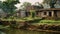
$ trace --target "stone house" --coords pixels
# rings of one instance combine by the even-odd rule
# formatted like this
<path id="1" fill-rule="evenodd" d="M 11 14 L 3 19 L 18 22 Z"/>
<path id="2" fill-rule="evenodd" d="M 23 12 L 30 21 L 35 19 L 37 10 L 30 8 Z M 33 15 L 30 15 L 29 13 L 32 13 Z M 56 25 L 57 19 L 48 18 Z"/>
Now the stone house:
<path id="1" fill-rule="evenodd" d="M 35 10 L 35 16 L 42 18 L 49 19 L 53 19 L 57 20 L 60 19 L 60 8 L 48 8 L 44 9 L 42 8 L 40 9 L 33 9 L 31 10 Z"/>
<path id="2" fill-rule="evenodd" d="M 60 8 L 50 8 L 48 9 L 41 9 L 37 10 L 37 16 L 42 18 L 51 19 L 59 19 L 60 17 Z"/>

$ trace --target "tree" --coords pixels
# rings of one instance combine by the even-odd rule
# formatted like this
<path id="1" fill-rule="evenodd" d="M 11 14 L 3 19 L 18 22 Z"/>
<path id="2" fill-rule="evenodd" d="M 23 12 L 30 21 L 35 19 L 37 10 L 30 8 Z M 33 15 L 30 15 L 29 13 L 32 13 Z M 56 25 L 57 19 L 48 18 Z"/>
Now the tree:
<path id="1" fill-rule="evenodd" d="M 31 6 L 31 3 L 27 2 L 24 2 L 23 5 L 20 6 L 24 8 L 22 9 L 26 9 L 27 6 Z"/>
<path id="2" fill-rule="evenodd" d="M 34 4 L 39 7 L 36 8 L 40 8 L 38 9 L 43 8 L 43 5 L 41 3 L 37 2 Z"/>
<path id="3" fill-rule="evenodd" d="M 0 7 L 1 9 L 3 5 L 1 1 L 0 2 Z"/>
<path id="4" fill-rule="evenodd" d="M 20 3 L 19 0 L 7 0 L 3 2 L 2 3 L 2 7 L 1 8 L 7 13 L 11 15 L 15 12 L 14 11 L 17 7 L 14 6 L 15 4 Z"/>
<path id="5" fill-rule="evenodd" d="M 45 3 L 49 4 L 51 8 L 55 8 L 54 5 L 55 5 L 57 0 L 44 0 L 43 3 Z"/>

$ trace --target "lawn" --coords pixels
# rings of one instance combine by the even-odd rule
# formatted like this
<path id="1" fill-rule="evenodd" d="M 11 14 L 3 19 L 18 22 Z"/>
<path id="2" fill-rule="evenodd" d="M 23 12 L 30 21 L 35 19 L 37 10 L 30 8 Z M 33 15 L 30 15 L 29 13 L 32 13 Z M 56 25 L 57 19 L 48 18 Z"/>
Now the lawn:
<path id="1" fill-rule="evenodd" d="M 6 18 L 8 19 L 4 18 L 0 18 L 0 20 L 5 21 L 28 21 L 37 19 L 41 19 L 40 18 L 34 17 L 35 18 L 27 17 L 23 18 L 19 18 L 13 17 L 15 18 Z"/>
<path id="2" fill-rule="evenodd" d="M 33 21 L 31 23 L 34 25 L 46 24 L 52 24 L 50 25 L 54 24 L 59 25 L 60 24 L 60 20 L 42 20 L 41 18 L 35 17 L 33 18 L 28 17 L 24 18 L 12 18 L 14 19 L 10 18 L 4 19 L 5 18 L 0 18 L 1 20 L 6 21 L 24 21 L 22 22 L 29 21 Z"/>
<path id="3" fill-rule="evenodd" d="M 40 24 L 44 25 L 42 24 L 54 25 L 60 25 L 60 20 L 40 20 L 40 21 L 36 23 L 32 23 L 32 25 L 42 25 Z"/>

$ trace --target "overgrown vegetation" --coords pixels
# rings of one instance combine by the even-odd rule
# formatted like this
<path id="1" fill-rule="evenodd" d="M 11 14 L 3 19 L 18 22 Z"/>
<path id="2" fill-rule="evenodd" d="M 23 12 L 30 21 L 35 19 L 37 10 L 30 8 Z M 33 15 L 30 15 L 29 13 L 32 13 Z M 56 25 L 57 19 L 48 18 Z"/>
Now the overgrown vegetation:
<path id="1" fill-rule="evenodd" d="M 17 3 L 20 3 L 19 0 L 5 0 L 7 1 L 2 1 L 4 2 L 0 1 L 0 9 L 1 9 L 6 13 L 8 14 L 7 18 L 8 16 L 12 16 L 12 14 L 14 14 L 16 9 L 18 8 L 15 6 Z"/>
<path id="2" fill-rule="evenodd" d="M 56 4 L 57 0 L 51 0 L 47 1 L 49 0 L 44 0 L 44 2 L 42 2 L 50 5 L 50 8 L 55 8 L 54 5 Z"/>

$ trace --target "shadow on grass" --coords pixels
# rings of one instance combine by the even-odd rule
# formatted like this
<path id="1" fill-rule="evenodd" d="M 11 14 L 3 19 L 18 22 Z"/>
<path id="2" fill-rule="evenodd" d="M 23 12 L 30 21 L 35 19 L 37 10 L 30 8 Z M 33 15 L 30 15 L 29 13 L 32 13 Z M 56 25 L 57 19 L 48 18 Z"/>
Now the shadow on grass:
<path id="1" fill-rule="evenodd" d="M 29 21 L 29 23 L 38 23 L 43 19 L 37 19 Z"/>

